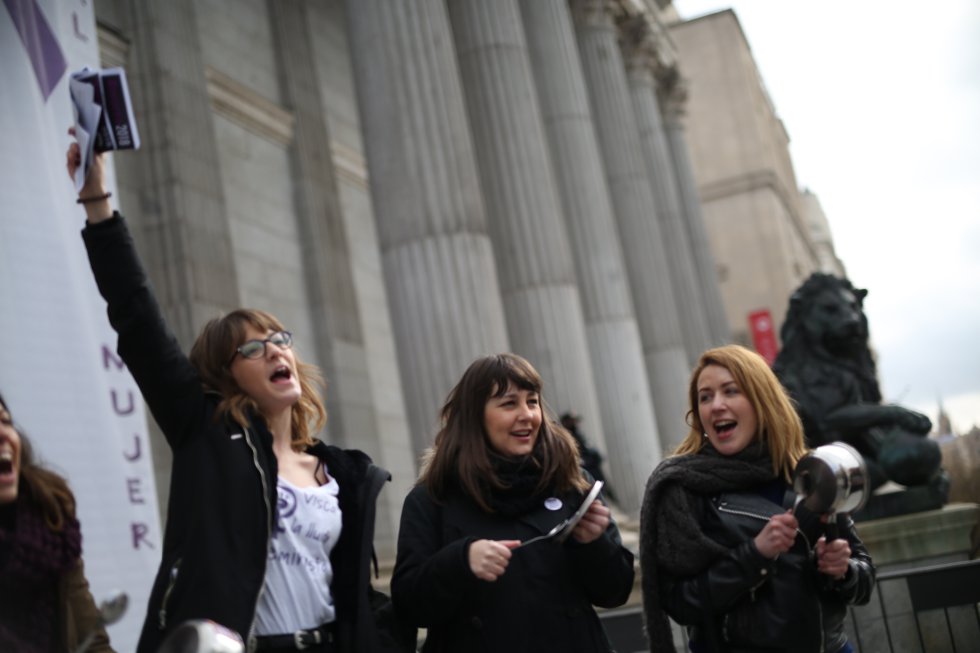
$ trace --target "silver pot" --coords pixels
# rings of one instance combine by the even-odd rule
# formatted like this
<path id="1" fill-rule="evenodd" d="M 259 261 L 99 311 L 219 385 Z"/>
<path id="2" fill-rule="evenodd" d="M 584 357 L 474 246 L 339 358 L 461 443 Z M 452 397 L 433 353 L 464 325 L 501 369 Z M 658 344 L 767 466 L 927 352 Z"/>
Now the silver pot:
<path id="1" fill-rule="evenodd" d="M 204 619 L 197 619 L 182 623 L 171 633 L 161 645 L 157 653 L 243 653 L 245 649 L 243 641 L 238 634 L 212 621 Z"/>
<path id="2" fill-rule="evenodd" d="M 799 461 L 794 472 L 793 490 L 797 495 L 797 503 L 802 503 L 809 511 L 819 514 L 833 515 L 837 513 L 852 513 L 863 507 L 867 500 L 870 489 L 866 463 L 860 453 L 851 446 L 841 442 L 836 442 L 818 447 Z"/>

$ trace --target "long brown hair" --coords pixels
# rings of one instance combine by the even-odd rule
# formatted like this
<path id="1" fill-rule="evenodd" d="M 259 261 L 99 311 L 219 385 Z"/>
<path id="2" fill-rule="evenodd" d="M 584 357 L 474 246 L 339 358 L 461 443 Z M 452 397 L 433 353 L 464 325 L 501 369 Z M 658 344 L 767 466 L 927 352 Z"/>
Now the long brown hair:
<path id="1" fill-rule="evenodd" d="M 674 452 L 675 455 L 697 453 L 705 445 L 704 430 L 698 408 L 698 380 L 702 371 L 709 365 L 717 365 L 727 369 L 754 409 L 758 424 L 757 438 L 767 443 L 772 461 L 774 473 L 781 475 L 790 483 L 796 463 L 806 452 L 802 423 L 787 393 L 764 359 L 753 351 L 739 345 L 729 345 L 704 351 L 692 373 L 689 384 L 689 410 L 687 414 L 690 426 L 690 431 Z"/>
<path id="2" fill-rule="evenodd" d="M 583 491 L 589 487 L 581 472 L 578 448 L 573 438 L 554 418 L 541 396 L 542 382 L 539 374 L 529 362 L 516 354 L 504 353 L 482 357 L 473 362 L 449 394 L 441 412 L 441 427 L 435 438 L 433 447 L 425 453 L 419 483 L 425 485 L 437 500 L 444 499 L 449 488 L 456 484 L 486 512 L 492 512 L 487 497 L 493 490 L 507 487 L 494 472 L 491 455 L 492 451 L 485 429 L 485 409 L 488 399 L 505 395 L 510 383 L 520 389 L 537 393 L 542 413 L 542 421 L 531 457 L 541 471 L 541 478 L 536 489 L 560 492 L 576 489 Z"/>
<path id="3" fill-rule="evenodd" d="M 231 374 L 230 363 L 236 354 L 236 350 L 246 339 L 246 328 L 250 326 L 261 332 L 285 330 L 283 325 L 271 314 L 256 309 L 237 309 L 222 317 L 213 319 L 206 324 L 192 347 L 189 358 L 191 363 L 196 369 L 206 389 L 219 393 L 222 397 L 215 415 L 220 418 L 227 414 L 240 424 L 247 424 L 246 412 L 262 415 L 256 402 L 241 390 Z M 291 447 L 298 451 L 313 444 L 313 435 L 322 428 L 326 420 L 326 411 L 318 389 L 325 385 L 321 374 L 315 366 L 301 362 L 298 356 L 294 354 L 301 391 L 301 396 L 291 410 Z"/>
<path id="4" fill-rule="evenodd" d="M 20 440 L 20 460 L 18 500 L 28 500 L 36 505 L 44 517 L 46 523 L 51 530 L 58 531 L 63 529 L 66 518 L 74 518 L 76 510 L 75 499 L 65 479 L 56 473 L 39 465 L 29 439 L 19 427 L 13 426 Z M 0 395 L 0 413 L 4 413 L 12 419 L 9 409 Z"/>

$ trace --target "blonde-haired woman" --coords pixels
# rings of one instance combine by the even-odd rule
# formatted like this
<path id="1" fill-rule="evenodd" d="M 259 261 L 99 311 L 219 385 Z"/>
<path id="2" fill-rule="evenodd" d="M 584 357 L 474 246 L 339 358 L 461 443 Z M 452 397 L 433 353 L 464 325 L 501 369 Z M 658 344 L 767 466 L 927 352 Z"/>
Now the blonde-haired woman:
<path id="1" fill-rule="evenodd" d="M 641 558 L 644 609 L 651 650 L 674 651 L 667 616 L 687 627 L 692 652 L 776 651 L 844 653 L 852 650 L 843 628 L 847 604 L 867 603 L 874 583 L 873 565 L 849 518 L 839 523 L 841 536 L 829 542 L 822 536 L 823 527 L 818 516 L 787 510 L 792 470 L 806 451 L 802 426 L 792 403 L 766 362 L 753 351 L 733 345 L 705 351 L 692 373 L 689 388 L 689 432 L 674 454 L 655 469 L 648 483 L 641 512 Z"/>

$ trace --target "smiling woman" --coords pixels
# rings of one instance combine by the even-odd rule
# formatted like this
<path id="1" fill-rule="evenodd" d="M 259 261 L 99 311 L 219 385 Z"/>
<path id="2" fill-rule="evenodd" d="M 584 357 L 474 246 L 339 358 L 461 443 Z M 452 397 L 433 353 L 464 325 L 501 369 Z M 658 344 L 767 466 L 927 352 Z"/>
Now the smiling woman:
<path id="1" fill-rule="evenodd" d="M 400 614 L 414 625 L 427 628 L 425 652 L 487 650 L 519 653 L 566 650 L 601 653 L 609 651 L 609 644 L 593 606 L 615 607 L 626 601 L 633 584 L 633 556 L 622 545 L 608 508 L 599 500 L 592 501 L 568 538 L 552 538 L 573 515 L 589 488 L 574 439 L 549 413 L 542 399 L 542 379 L 529 362 L 513 353 L 483 357 L 470 365 L 442 407 L 442 427 L 424 461 L 420 481 L 406 499 L 402 513 L 397 558 L 392 581 L 392 598 Z"/>
<path id="2" fill-rule="evenodd" d="M 652 651 L 674 651 L 667 615 L 688 628 L 692 652 L 750 650 L 848 653 L 852 650 L 843 627 L 847 604 L 867 603 L 875 580 L 872 563 L 849 518 L 837 523 L 841 537 L 827 541 L 819 518 L 801 508 L 791 513 L 785 506 L 792 470 L 805 452 L 802 425 L 790 400 L 766 361 L 750 350 L 734 345 L 704 351 L 692 374 L 688 390 L 690 431 L 673 456 L 662 462 L 649 478 L 641 511 L 640 544 L 645 620 Z"/>
<path id="3" fill-rule="evenodd" d="M 487 400 L 484 412 L 484 418 L 488 441 L 492 449 L 500 455 L 511 457 L 525 456 L 531 454 L 536 442 L 542 419 L 542 412 L 537 391 L 518 388 L 514 383 L 510 382 Z"/>
<path id="4" fill-rule="evenodd" d="M 112 651 L 85 576 L 81 553 L 81 531 L 75 513 L 75 499 L 65 479 L 36 463 L 30 443 L 16 428 L 8 406 L 0 395 L 0 651 L 32 651 L 75 650 L 83 640 L 89 643 L 88 651 L 103 653 Z"/>

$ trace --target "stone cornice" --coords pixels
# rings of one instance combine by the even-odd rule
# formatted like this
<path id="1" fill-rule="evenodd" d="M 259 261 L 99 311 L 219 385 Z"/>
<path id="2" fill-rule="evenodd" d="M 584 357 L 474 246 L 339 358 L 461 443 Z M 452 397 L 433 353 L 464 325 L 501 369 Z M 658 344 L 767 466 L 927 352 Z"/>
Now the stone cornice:
<path id="1" fill-rule="evenodd" d="M 294 117 L 292 113 L 225 74 L 208 65 L 205 69 L 209 99 L 212 109 L 217 113 L 242 126 L 251 132 L 275 143 L 285 146 L 291 145 L 294 135 Z"/>

